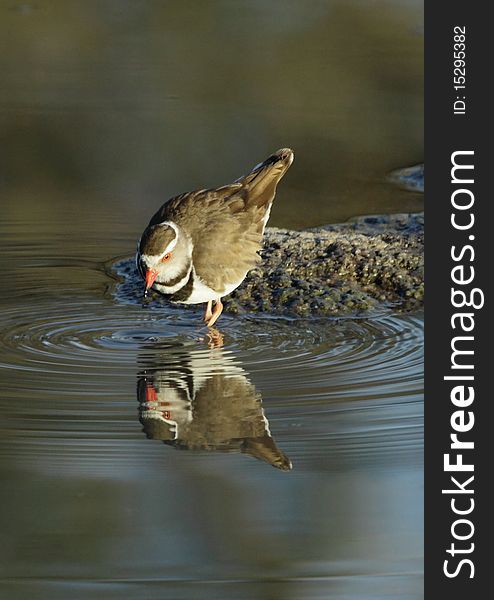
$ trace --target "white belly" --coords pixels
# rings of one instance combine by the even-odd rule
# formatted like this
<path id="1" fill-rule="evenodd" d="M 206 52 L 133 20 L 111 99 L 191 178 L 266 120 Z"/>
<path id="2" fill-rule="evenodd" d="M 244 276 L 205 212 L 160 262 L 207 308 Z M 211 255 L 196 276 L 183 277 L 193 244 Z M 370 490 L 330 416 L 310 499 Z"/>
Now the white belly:
<path id="1" fill-rule="evenodd" d="M 213 290 L 208 286 L 198 277 L 194 270 L 194 281 L 191 295 L 185 300 L 181 301 L 181 303 L 188 304 L 197 304 L 211 301 L 212 300 L 217 300 L 229 294 L 240 285 L 245 277 L 245 275 L 238 281 L 225 287 L 224 291 L 220 292 Z"/>

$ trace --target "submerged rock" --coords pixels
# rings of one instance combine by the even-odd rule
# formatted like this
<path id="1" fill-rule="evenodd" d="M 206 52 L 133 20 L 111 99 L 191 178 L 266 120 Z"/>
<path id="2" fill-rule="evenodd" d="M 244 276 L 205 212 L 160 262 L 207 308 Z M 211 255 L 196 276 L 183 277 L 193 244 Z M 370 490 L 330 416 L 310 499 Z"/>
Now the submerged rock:
<path id="1" fill-rule="evenodd" d="M 388 180 L 399 185 L 405 189 L 417 192 L 424 192 L 424 164 L 420 164 L 409 167 L 398 169 L 391 172 L 388 176 Z"/>
<path id="2" fill-rule="evenodd" d="M 377 310 L 385 306 L 407 311 L 419 308 L 423 302 L 423 214 L 391 215 L 360 217 L 345 223 L 300 231 L 267 228 L 259 266 L 251 271 L 241 286 L 224 300 L 225 310 L 233 313 L 262 312 L 290 316 L 324 316 L 355 315 Z M 140 302 L 142 298 L 142 282 L 137 274 L 133 260 L 123 260 L 112 267 L 125 279 L 116 294 L 121 298 Z M 155 294 L 155 300 L 162 303 L 167 301 Z"/>

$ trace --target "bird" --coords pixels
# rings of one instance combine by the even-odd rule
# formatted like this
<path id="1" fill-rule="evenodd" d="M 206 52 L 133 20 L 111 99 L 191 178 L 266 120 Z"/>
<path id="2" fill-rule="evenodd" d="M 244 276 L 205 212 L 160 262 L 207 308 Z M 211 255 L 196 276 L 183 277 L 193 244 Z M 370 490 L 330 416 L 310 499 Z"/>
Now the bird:
<path id="1" fill-rule="evenodd" d="M 203 189 L 178 195 L 166 201 L 152 217 L 137 244 L 136 263 L 138 271 L 145 282 L 144 296 L 152 288 L 174 303 L 193 304 L 206 303 L 204 321 L 208 327 L 213 327 L 223 310 L 222 298 L 228 295 L 242 283 L 248 273 L 260 260 L 259 253 L 265 228 L 269 218 L 278 183 L 293 162 L 294 154 L 290 148 L 282 148 L 257 165 L 246 175 L 229 184 L 213 189 Z"/>

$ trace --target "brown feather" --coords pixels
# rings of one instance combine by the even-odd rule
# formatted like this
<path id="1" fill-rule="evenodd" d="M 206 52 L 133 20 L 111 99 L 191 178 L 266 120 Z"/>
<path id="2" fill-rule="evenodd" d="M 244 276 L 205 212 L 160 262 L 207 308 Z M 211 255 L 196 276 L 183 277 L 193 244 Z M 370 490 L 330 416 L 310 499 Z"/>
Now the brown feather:
<path id="1" fill-rule="evenodd" d="M 139 243 L 139 247 L 141 254 L 156 255 L 160 255 L 166 247 L 176 236 L 175 231 L 170 227 L 165 228 L 163 227 L 158 228 L 156 227 L 148 227 L 143 234 Z"/>
<path id="2" fill-rule="evenodd" d="M 250 173 L 231 184 L 214 189 L 195 191 L 176 196 L 164 204 L 152 218 L 149 225 L 153 225 L 168 220 L 174 222 L 190 236 L 194 243 L 193 262 L 197 275 L 211 288 L 220 291 L 242 279 L 259 259 L 258 252 L 260 248 L 265 224 L 264 219 L 274 199 L 278 182 L 292 163 L 294 153 L 288 149 L 281 149 L 255 168 Z"/>

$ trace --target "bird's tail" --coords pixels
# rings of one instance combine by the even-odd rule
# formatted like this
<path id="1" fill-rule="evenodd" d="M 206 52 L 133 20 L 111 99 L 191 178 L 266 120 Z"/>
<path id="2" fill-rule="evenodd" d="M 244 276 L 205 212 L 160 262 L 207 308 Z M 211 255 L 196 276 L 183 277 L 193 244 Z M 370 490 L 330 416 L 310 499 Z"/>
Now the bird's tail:
<path id="1" fill-rule="evenodd" d="M 257 459 L 264 461 L 281 470 L 288 471 L 292 469 L 292 464 L 289 458 L 279 449 L 270 435 L 266 434 L 265 435 L 257 438 L 249 438 L 245 439 L 241 449 L 242 452 L 250 455 Z"/>
<path id="2" fill-rule="evenodd" d="M 277 185 L 292 163 L 294 158 L 294 154 L 292 150 L 288 148 L 282 148 L 270 156 L 264 161 L 256 166 L 249 174 L 236 180 L 248 189 L 249 202 L 259 206 L 270 203 L 273 199 L 275 194 Z"/>

